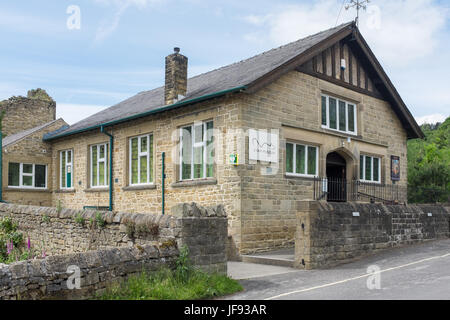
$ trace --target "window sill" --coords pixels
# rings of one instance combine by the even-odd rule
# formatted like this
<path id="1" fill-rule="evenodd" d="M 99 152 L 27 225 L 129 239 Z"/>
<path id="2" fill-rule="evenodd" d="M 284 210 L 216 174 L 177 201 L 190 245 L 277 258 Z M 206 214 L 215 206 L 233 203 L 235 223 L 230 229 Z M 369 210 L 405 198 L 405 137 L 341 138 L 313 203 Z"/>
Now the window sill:
<path id="1" fill-rule="evenodd" d="M 74 189 L 57 189 L 59 190 L 55 190 L 54 193 L 74 193 L 77 191 Z"/>
<path id="2" fill-rule="evenodd" d="M 217 179 L 215 178 L 208 178 L 204 179 L 190 180 L 176 182 L 171 184 L 171 188 L 186 187 L 198 186 L 207 185 L 213 185 L 217 184 Z"/>
<path id="3" fill-rule="evenodd" d="M 123 191 L 131 191 L 148 190 L 152 190 L 157 189 L 157 186 L 154 184 L 150 184 L 148 185 L 134 185 L 123 187 L 122 188 Z"/>
<path id="4" fill-rule="evenodd" d="M 107 188 L 88 188 L 83 190 L 83 191 L 88 193 L 91 192 L 89 193 L 100 192 L 107 192 L 109 191 L 109 187 L 105 187 Z"/>
<path id="5" fill-rule="evenodd" d="M 19 188 L 21 187 L 15 188 L 7 187 L 3 189 L 3 190 L 7 192 L 15 191 L 20 192 L 37 192 L 46 193 L 50 193 L 52 192 L 48 189 L 43 189 L 25 188 Z"/>
<path id="6" fill-rule="evenodd" d="M 291 174 L 285 173 L 284 177 L 290 179 L 290 178 L 297 179 L 304 179 L 311 180 L 318 179 L 318 177 L 317 176 L 313 176 L 301 175 Z"/>

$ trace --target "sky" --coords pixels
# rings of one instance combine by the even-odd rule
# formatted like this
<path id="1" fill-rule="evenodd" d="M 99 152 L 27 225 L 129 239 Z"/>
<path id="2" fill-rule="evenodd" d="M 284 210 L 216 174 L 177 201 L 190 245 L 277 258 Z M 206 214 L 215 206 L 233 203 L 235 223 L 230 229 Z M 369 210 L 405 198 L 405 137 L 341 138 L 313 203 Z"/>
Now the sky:
<path id="1" fill-rule="evenodd" d="M 44 88 L 57 103 L 57 115 L 71 124 L 140 92 L 164 85 L 164 59 L 177 46 L 189 59 L 189 77 L 242 60 L 265 51 L 354 19 L 356 10 L 345 10 L 345 0 L 161 0 L 29 0 L 25 1 L 1 1 L 0 6 L 0 101 L 12 96 L 25 95 L 32 88 Z M 365 11 L 360 12 L 360 30 L 415 118 L 419 123 L 442 121 L 450 115 L 450 0 L 371 0 Z"/>

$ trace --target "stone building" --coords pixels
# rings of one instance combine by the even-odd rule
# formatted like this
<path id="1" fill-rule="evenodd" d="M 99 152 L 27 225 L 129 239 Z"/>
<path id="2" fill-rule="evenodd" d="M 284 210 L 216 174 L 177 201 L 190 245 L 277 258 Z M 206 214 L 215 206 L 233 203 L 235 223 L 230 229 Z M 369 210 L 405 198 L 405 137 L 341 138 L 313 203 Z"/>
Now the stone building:
<path id="1" fill-rule="evenodd" d="M 407 186 L 407 139 L 420 138 L 424 135 L 354 23 L 347 23 L 236 63 L 187 79 L 188 59 L 179 53 L 179 49 L 167 57 L 165 86 L 138 94 L 67 128 L 45 136 L 44 140 L 52 145 L 52 171 L 51 180 L 53 205 L 80 209 L 84 207 L 105 207 L 117 211 L 159 213 L 179 203 L 194 201 L 202 205 L 224 204 L 229 218 L 229 234 L 234 252 L 241 254 L 293 245 L 299 200 L 405 201 L 406 193 L 397 188 Z M 330 181 L 339 181 L 337 192 Z M 384 194 L 370 194 L 381 189 Z"/>
<path id="2" fill-rule="evenodd" d="M 27 97 L 13 97 L 0 103 L 0 111 L 4 113 L 2 123 L 3 140 L 2 145 L 2 177 L 3 192 L 2 197 L 4 201 L 23 204 L 43 206 L 52 206 L 52 149 L 51 143 L 43 141 L 43 135 L 68 125 L 61 119 L 56 119 L 56 103 L 43 89 L 29 90 Z"/>

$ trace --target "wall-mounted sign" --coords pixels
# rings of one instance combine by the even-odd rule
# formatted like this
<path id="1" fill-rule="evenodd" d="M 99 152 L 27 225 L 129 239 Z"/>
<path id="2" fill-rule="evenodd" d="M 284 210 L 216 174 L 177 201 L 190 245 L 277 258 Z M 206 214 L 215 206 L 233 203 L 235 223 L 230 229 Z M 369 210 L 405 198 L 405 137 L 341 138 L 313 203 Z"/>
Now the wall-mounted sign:
<path id="1" fill-rule="evenodd" d="M 395 181 L 399 181 L 400 179 L 400 157 L 398 156 L 391 156 L 391 180 Z"/>
<path id="2" fill-rule="evenodd" d="M 249 129 L 249 159 L 252 160 L 263 161 L 267 162 L 278 163 L 278 144 L 279 146 L 278 134 L 268 132 L 264 130 L 259 130 Z"/>
<path id="3" fill-rule="evenodd" d="M 233 165 L 238 165 L 238 154 L 230 154 L 229 159 L 229 163 Z"/>

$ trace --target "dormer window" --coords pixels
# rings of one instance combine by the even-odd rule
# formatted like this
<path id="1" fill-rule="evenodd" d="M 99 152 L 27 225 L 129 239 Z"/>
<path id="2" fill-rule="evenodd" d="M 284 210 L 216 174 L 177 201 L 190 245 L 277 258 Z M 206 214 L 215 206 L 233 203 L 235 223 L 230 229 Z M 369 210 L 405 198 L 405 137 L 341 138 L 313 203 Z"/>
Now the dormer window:
<path id="1" fill-rule="evenodd" d="M 356 104 L 337 98 L 323 94 L 321 97 L 321 122 L 323 128 L 324 128 L 341 132 L 348 134 L 355 135 L 357 134 L 357 123 Z"/>

